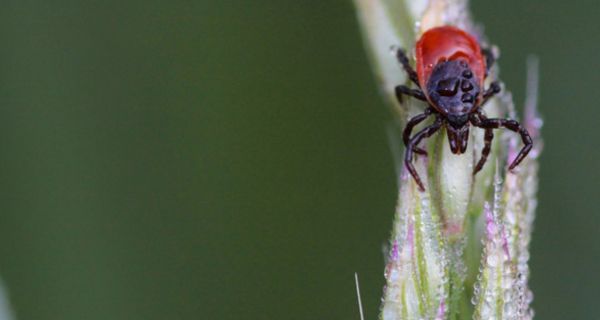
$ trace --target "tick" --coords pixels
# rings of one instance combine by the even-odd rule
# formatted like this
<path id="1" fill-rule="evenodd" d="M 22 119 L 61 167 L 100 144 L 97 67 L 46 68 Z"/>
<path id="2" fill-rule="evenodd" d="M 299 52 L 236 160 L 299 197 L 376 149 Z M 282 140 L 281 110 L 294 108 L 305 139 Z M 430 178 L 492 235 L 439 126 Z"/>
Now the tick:
<path id="1" fill-rule="evenodd" d="M 475 38 L 462 30 L 451 26 L 444 26 L 428 30 L 421 36 L 416 45 L 416 72 L 410 65 L 405 52 L 401 48 L 397 52 L 397 57 L 412 82 L 416 85 L 418 89 L 412 89 L 408 86 L 400 85 L 395 88 L 397 99 L 402 103 L 404 94 L 428 103 L 424 112 L 409 120 L 403 132 L 403 141 L 406 147 L 404 163 L 421 191 L 426 190 L 412 163 L 414 154 L 427 155 L 426 151 L 418 146 L 423 139 L 429 137 L 442 128 L 446 129 L 449 145 L 453 154 L 461 154 L 466 151 L 468 142 L 470 125 L 485 129 L 484 144 L 481 157 L 474 169 L 473 176 L 482 169 L 491 150 L 491 145 L 494 135 L 492 130 L 503 127 L 520 134 L 524 145 L 517 156 L 509 166 L 509 170 L 514 169 L 525 157 L 532 148 L 532 140 L 526 129 L 517 121 L 510 119 L 487 118 L 482 109 L 486 102 L 501 90 L 498 81 L 493 81 L 487 89 L 482 88 L 495 59 L 493 53 L 487 49 L 482 49 Z M 431 115 L 435 115 L 435 122 L 411 136 L 413 128 Z"/>

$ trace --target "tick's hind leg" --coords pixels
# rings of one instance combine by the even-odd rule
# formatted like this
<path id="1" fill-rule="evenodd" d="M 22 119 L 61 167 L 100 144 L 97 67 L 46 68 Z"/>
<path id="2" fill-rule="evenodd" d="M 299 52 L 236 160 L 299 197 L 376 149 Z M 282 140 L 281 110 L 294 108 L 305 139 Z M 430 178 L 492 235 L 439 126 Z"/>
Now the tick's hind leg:
<path id="1" fill-rule="evenodd" d="M 490 85 L 490 87 L 483 92 L 482 97 L 483 98 L 481 104 L 480 102 L 480 106 L 484 106 L 490 98 L 491 98 L 497 94 L 501 91 L 501 87 L 499 81 L 493 81 Z"/>
<path id="2" fill-rule="evenodd" d="M 398 50 L 397 48 L 396 55 L 398 60 L 408 75 L 411 81 L 414 82 L 420 89 L 420 86 L 417 73 L 416 72 L 409 64 L 409 60 L 404 50 L 399 48 Z"/>
<path id="3" fill-rule="evenodd" d="M 485 59 L 486 65 L 486 74 L 485 72 L 486 79 L 488 75 L 490 70 L 493 66 L 495 64 L 496 58 L 491 48 L 484 48 L 480 50 Z"/>
<path id="4" fill-rule="evenodd" d="M 501 87 L 500 86 L 499 81 L 493 81 L 490 85 L 490 87 L 483 92 L 483 99 L 479 106 L 482 106 L 492 97 L 501 91 Z M 490 70 L 493 66 L 496 60 L 496 58 L 491 48 L 485 48 L 480 51 L 484 55 L 486 64 L 485 78 L 487 78 L 489 74 Z"/>
<path id="5" fill-rule="evenodd" d="M 425 189 L 423 184 L 417 172 L 412 163 L 413 157 L 413 153 L 417 145 L 425 138 L 429 137 L 441 128 L 442 124 L 442 118 L 438 117 L 434 123 L 420 131 L 411 138 L 406 149 L 405 158 L 405 165 L 407 169 L 410 173 L 414 179 L 418 186 L 420 191 L 424 191 Z"/>

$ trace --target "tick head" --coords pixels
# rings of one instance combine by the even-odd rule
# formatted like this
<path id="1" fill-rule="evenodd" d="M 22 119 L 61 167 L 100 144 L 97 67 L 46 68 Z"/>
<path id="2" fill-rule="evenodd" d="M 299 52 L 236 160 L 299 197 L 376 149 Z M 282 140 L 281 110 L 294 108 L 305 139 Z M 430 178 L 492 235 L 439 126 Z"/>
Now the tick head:
<path id="1" fill-rule="evenodd" d="M 456 154 L 460 154 L 465 153 L 467 148 L 469 137 L 469 126 L 467 125 L 457 128 L 452 125 L 446 127 L 447 134 L 450 147 L 452 153 Z"/>
<path id="2" fill-rule="evenodd" d="M 456 129 L 459 129 L 463 127 L 467 124 L 469 118 L 469 114 L 465 113 L 449 113 L 447 116 L 447 121 L 450 125 Z"/>

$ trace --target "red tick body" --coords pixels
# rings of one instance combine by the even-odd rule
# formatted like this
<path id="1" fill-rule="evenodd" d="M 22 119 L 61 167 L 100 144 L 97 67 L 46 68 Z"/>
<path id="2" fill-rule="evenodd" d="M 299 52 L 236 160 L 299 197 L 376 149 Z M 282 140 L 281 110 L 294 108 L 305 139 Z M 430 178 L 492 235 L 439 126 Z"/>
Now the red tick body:
<path id="1" fill-rule="evenodd" d="M 456 155 L 466 152 L 469 136 L 469 125 L 485 129 L 484 144 L 481 158 L 475 166 L 473 174 L 477 173 L 484 165 L 491 150 L 491 144 L 493 137 L 493 129 L 502 127 L 520 133 L 524 146 L 510 165 L 510 171 L 521 162 L 532 147 L 532 141 L 526 129 L 515 120 L 505 119 L 488 119 L 481 108 L 489 99 L 501 90 L 497 81 L 492 82 L 489 88 L 484 90 L 484 82 L 495 59 L 490 50 L 482 50 L 477 40 L 466 32 L 453 26 L 443 26 L 427 30 L 416 43 L 416 71 L 410 66 L 408 58 L 403 50 L 397 50 L 397 57 L 417 89 L 402 85 L 396 87 L 397 98 L 402 104 L 402 95 L 408 95 L 425 102 L 429 105 L 425 112 L 409 120 L 403 133 L 403 139 L 406 146 L 405 165 L 415 180 L 420 190 L 425 189 L 412 163 L 414 154 L 427 155 L 426 151 L 417 146 L 422 140 L 429 137 L 442 128 L 446 130 L 451 151 Z M 411 137 L 412 129 L 430 115 L 436 115 L 434 123 L 426 127 Z"/>
<path id="2" fill-rule="evenodd" d="M 485 75 L 486 64 L 478 42 L 470 35 L 463 31 L 455 27 L 449 26 L 444 26 L 431 29 L 425 32 L 418 41 L 416 45 L 416 69 L 420 85 L 424 89 L 433 71 L 435 66 L 442 62 L 449 61 L 461 60 L 465 61 L 473 72 L 479 86 L 482 88 Z"/>

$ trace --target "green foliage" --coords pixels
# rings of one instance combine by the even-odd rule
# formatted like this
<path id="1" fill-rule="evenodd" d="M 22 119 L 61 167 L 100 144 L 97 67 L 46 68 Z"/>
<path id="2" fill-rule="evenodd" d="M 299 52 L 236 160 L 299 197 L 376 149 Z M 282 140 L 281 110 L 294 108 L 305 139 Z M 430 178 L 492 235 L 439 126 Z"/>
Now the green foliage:
<path id="1" fill-rule="evenodd" d="M 538 133 L 541 125 L 535 106 L 537 64 L 532 61 L 530 71 L 530 97 L 524 123 L 535 139 L 535 146 L 528 159 L 523 162 L 515 172 L 508 172 L 506 168 L 507 159 L 514 159 L 519 141 L 515 134 L 507 134 L 496 140 L 487 164 L 481 172 L 473 177 L 473 168 L 483 146 L 482 130 L 471 130 L 470 143 L 466 153 L 459 156 L 452 154 L 443 131 L 428 142 L 429 157 L 418 157 L 414 164 L 426 187 L 426 192 L 420 192 L 411 176 L 402 169 L 398 202 L 385 274 L 386 286 L 381 309 L 381 318 L 385 320 L 407 319 L 531 319 L 534 315 L 529 305 L 532 295 L 528 287 L 528 248 L 536 204 L 537 180 L 537 160 L 542 144 Z M 395 111 L 399 125 L 404 123 L 409 116 L 423 111 L 424 103 L 411 101 L 398 105 L 392 91 L 396 85 L 409 82 L 389 49 L 393 46 L 399 46 L 410 50 L 421 33 L 429 28 L 440 25 L 455 25 L 475 33 L 465 1 L 382 0 L 378 1 L 355 0 L 356 5 L 374 70 L 388 101 Z M 486 112 L 492 116 L 514 116 L 514 108 L 510 93 L 504 93 L 486 104 Z M 492 79 L 497 70 L 492 70 Z"/>

